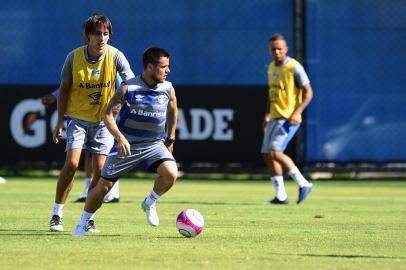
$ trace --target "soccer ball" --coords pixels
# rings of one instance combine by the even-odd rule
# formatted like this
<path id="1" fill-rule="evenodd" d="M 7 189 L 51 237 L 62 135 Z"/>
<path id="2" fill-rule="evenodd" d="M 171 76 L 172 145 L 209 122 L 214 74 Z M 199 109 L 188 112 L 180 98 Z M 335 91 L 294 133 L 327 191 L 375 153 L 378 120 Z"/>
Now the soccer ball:
<path id="1" fill-rule="evenodd" d="M 176 226 L 180 234 L 186 237 L 194 237 L 201 233 L 203 229 L 204 225 L 204 219 L 201 213 L 198 211 L 194 209 L 186 209 L 182 211 L 181 211 L 177 218 L 176 222 Z"/>

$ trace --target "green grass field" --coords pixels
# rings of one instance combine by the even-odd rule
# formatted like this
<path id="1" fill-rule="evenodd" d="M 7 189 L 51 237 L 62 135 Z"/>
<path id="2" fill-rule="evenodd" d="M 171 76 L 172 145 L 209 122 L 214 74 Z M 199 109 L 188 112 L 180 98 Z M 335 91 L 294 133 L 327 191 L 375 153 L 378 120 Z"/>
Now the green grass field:
<path id="1" fill-rule="evenodd" d="M 271 206 L 261 204 L 273 195 L 273 188 L 268 181 L 195 181 L 180 179 L 170 192 L 165 195 L 158 204 L 158 211 L 161 221 L 160 228 L 149 227 L 139 205 L 152 188 L 152 180 L 122 179 L 120 185 L 121 203 L 103 205 L 96 215 L 97 228 L 103 231 L 98 235 L 87 235 L 80 239 L 70 236 L 83 208 L 83 204 L 71 203 L 81 192 L 84 183 L 78 180 L 64 209 L 64 233 L 52 233 L 47 230 L 54 197 L 56 178 L 9 178 L 6 184 L 0 186 L 0 269 L 226 269 L 406 269 L 406 181 L 315 181 L 315 190 L 303 204 L 296 206 L 297 189 L 291 180 L 286 183 L 291 202 L 289 206 Z M 196 208 L 205 216 L 205 230 L 195 238 L 184 238 L 176 231 L 175 220 L 177 215 L 183 208 Z"/>

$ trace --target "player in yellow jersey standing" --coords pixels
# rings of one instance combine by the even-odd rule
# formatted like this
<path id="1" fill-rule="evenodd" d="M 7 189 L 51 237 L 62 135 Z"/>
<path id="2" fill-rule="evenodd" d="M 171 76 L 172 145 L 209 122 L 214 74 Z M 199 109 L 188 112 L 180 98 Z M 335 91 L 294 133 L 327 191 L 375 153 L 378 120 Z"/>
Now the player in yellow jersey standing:
<path id="1" fill-rule="evenodd" d="M 74 202 L 85 202 L 87 195 L 92 179 L 93 168 L 92 167 L 92 157 L 90 153 L 85 150 L 83 155 L 84 161 L 84 166 L 85 176 L 84 187 L 83 191 L 80 195 Z M 116 203 L 120 200 L 118 180 L 113 187 L 105 197 L 104 200 L 105 203 Z M 59 88 L 51 93 L 44 95 L 41 100 L 42 104 L 46 107 L 54 103 L 56 103 L 59 92 Z M 118 89 L 122 81 L 120 76 L 117 73 L 116 80 L 116 84 L 115 88 Z M 65 118 L 65 123 L 67 120 Z"/>
<path id="2" fill-rule="evenodd" d="M 82 149 L 92 152 L 93 179 L 90 189 L 95 186 L 99 178 L 107 155 L 112 147 L 114 139 L 107 129 L 103 121 L 103 117 L 108 104 L 114 93 L 116 76 L 117 72 L 124 81 L 135 77 L 126 58 L 122 52 L 107 44 L 112 34 L 112 25 L 108 17 L 101 14 L 94 14 L 84 23 L 84 28 L 87 44 L 75 49 L 68 54 L 61 73 L 61 81 L 57 104 L 58 117 L 57 124 L 53 132 L 53 139 L 55 143 L 59 142 L 66 115 L 69 119 L 66 130 L 66 159 L 59 176 L 56 189 L 55 202 L 51 217 L 50 226 L 50 231 L 63 231 L 62 219 L 63 215 L 63 208 L 69 193 L 73 186 L 73 178 L 78 166 Z M 93 216 L 87 225 L 87 231 L 92 232 L 98 232 L 94 225 Z"/>
<path id="3" fill-rule="evenodd" d="M 312 100 L 313 92 L 307 75 L 300 63 L 287 55 L 288 49 L 287 43 L 284 37 L 280 34 L 273 34 L 269 40 L 269 51 L 273 60 L 270 64 L 268 70 L 268 81 L 269 91 L 267 111 L 264 117 L 264 136 L 261 149 L 263 155 L 275 189 L 275 196 L 272 200 L 265 202 L 268 204 L 288 204 L 289 202 L 285 188 L 283 175 L 284 169 L 294 179 L 299 188 L 299 192 L 297 203 L 301 203 L 309 195 L 313 188 L 313 184 L 306 180 L 298 169 L 293 160 L 288 156 L 284 152 L 289 142 L 297 131 L 302 121 L 302 113 Z"/>

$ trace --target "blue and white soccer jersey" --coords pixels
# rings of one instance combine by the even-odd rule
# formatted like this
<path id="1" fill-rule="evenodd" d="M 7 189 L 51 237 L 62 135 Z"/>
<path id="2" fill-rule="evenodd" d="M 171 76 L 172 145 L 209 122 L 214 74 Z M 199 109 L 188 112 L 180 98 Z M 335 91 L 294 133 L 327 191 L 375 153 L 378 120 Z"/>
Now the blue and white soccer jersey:
<path id="1" fill-rule="evenodd" d="M 131 145 L 131 155 L 127 157 L 118 157 L 116 143 L 112 148 L 103 168 L 102 177 L 115 182 L 122 174 L 127 172 L 139 165 L 143 165 L 145 169 L 155 171 L 158 166 L 163 162 L 167 160 L 175 161 L 172 155 L 164 144 L 166 133 L 166 125 L 167 109 L 171 94 L 172 84 L 167 81 L 160 83 L 153 87 L 147 86 L 140 76 L 126 82 L 128 89 L 126 96 L 126 102 L 123 106 L 117 119 L 117 125 L 120 131 L 125 137 Z"/>
<path id="2" fill-rule="evenodd" d="M 261 151 L 262 154 L 266 154 L 273 150 L 283 152 L 286 148 L 289 142 L 293 137 L 297 131 L 301 124 L 295 125 L 291 125 L 288 119 L 282 118 L 278 119 L 274 119 L 267 123 L 262 144 Z"/>
<path id="3" fill-rule="evenodd" d="M 126 104 L 124 104 L 117 119 L 117 125 L 122 134 L 126 137 L 130 144 L 147 145 L 152 142 L 159 140 L 164 140 L 166 132 L 166 119 L 167 109 L 170 98 L 171 89 L 173 88 L 171 83 L 167 81 L 160 83 L 153 87 L 149 87 L 142 79 L 141 76 L 136 76 L 135 78 L 127 81 L 128 89 L 126 96 Z"/>

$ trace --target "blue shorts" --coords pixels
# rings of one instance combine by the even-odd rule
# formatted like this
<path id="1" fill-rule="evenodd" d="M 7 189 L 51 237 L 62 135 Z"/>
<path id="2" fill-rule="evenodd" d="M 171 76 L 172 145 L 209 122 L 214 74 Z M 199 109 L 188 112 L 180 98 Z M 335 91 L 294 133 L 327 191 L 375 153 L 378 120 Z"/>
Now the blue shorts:
<path id="1" fill-rule="evenodd" d="M 288 144 L 295 134 L 300 126 L 300 124 L 296 125 L 291 125 L 288 119 L 282 118 L 277 118 L 279 119 L 274 119 L 267 123 L 265 129 L 264 136 L 261 149 L 261 153 L 264 154 L 268 153 L 272 150 L 283 152 L 286 148 Z"/>
<path id="2" fill-rule="evenodd" d="M 106 127 L 103 121 L 95 123 L 74 119 L 71 119 L 71 120 L 67 122 L 66 135 L 66 151 L 74 149 L 85 149 L 91 153 L 103 155 L 108 155 L 114 143 L 114 139 Z"/>
<path id="3" fill-rule="evenodd" d="M 146 170 L 155 172 L 161 163 L 168 160 L 175 162 L 174 158 L 162 141 L 158 141 L 153 143 L 147 147 L 143 146 L 142 149 L 135 144 L 131 145 L 131 155 L 124 157 L 119 157 L 116 151 L 112 151 L 107 158 L 104 165 L 101 175 L 104 179 L 109 180 L 113 182 L 117 181 L 120 176 L 128 172 L 136 167 L 141 166 Z"/>

